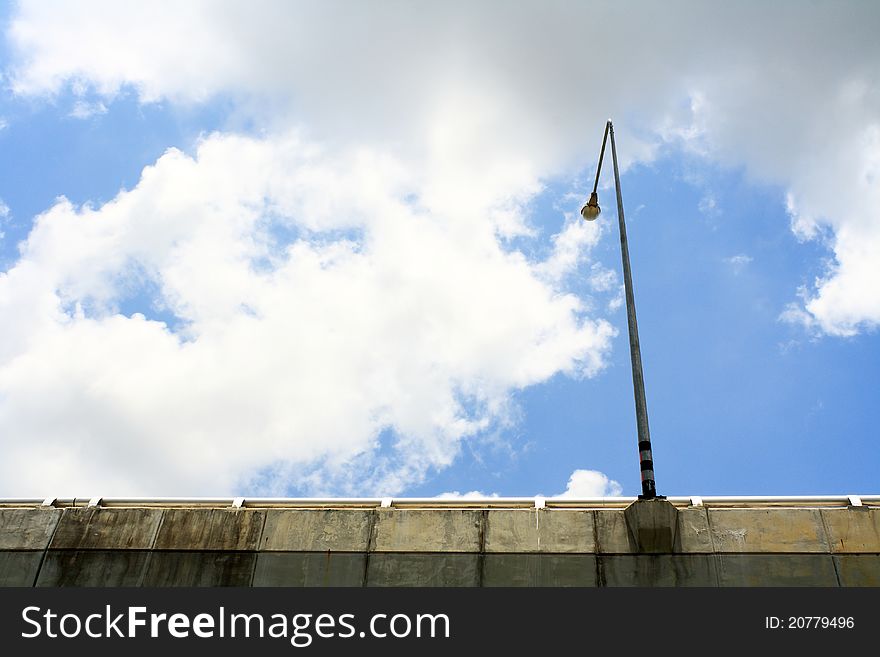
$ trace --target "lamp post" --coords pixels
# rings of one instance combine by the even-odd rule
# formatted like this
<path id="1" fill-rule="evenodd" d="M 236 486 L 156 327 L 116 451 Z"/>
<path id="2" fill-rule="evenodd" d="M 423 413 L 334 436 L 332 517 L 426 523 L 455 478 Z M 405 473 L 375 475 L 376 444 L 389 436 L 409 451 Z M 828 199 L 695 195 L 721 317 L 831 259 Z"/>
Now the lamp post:
<path id="1" fill-rule="evenodd" d="M 635 404 L 642 492 L 638 499 L 653 499 L 657 498 L 645 392 L 631 272 L 618 167 L 613 125 L 610 119 L 606 123 L 593 190 L 587 203 L 580 211 L 584 219 L 590 221 L 595 220 L 600 212 L 597 195 L 597 188 L 607 140 L 610 133 L 619 224 L 625 291 Z"/>

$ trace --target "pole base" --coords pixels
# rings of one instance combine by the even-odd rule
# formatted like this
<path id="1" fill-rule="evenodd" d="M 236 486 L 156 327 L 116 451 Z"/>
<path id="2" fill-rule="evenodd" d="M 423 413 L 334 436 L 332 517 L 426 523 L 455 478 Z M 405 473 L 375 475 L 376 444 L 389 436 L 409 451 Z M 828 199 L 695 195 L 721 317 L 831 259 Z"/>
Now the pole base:
<path id="1" fill-rule="evenodd" d="M 657 554 L 662 553 L 672 553 L 675 544 L 678 522 L 678 513 L 676 508 L 665 498 L 656 497 L 652 499 L 641 499 L 628 506 L 624 511 L 625 519 L 633 545 L 639 553 Z"/>

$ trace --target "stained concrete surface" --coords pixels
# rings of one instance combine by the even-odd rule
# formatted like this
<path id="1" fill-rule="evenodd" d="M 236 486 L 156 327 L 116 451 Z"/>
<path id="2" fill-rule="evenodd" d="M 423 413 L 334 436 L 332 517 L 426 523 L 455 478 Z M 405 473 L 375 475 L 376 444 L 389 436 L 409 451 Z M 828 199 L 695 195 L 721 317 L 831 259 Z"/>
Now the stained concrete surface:
<path id="1" fill-rule="evenodd" d="M 149 549 L 153 546 L 163 513 L 160 509 L 138 509 L 67 508 L 63 513 L 51 542 L 50 549 Z"/>
<path id="2" fill-rule="evenodd" d="M 496 554 L 485 554 L 483 566 L 482 586 L 547 587 L 597 587 L 597 556 L 590 554 Z"/>
<path id="3" fill-rule="evenodd" d="M 256 554 L 252 552 L 233 552 L 157 551 L 152 553 L 143 581 L 143 586 L 162 587 L 184 586 L 197 587 L 228 587 L 233 586 L 244 587 L 251 586 L 256 558 Z"/>
<path id="4" fill-rule="evenodd" d="M 263 552 L 258 554 L 252 586 L 332 587 L 361 587 L 364 581 L 367 556 L 363 553 L 327 552 Z"/>
<path id="5" fill-rule="evenodd" d="M 407 553 L 371 553 L 368 561 L 366 585 L 374 587 L 391 586 L 404 587 L 433 586 L 472 587 L 480 585 L 479 554 L 457 554 L 439 553 L 429 554 Z"/>
<path id="6" fill-rule="evenodd" d="M 475 552 L 480 550 L 483 516 L 483 511 L 459 510 L 409 510 L 381 509 L 376 512 L 373 549 L 378 552 Z"/>
<path id="7" fill-rule="evenodd" d="M 806 586 L 835 587 L 839 585 L 831 555 L 817 554 L 722 554 L 717 556 L 719 563 L 719 582 L 721 586 L 744 586 L 748 587 L 779 586 L 801 587 Z"/>
<path id="8" fill-rule="evenodd" d="M 752 552 L 822 553 L 830 551 L 821 514 L 819 509 L 709 509 L 709 520 L 714 548 L 720 553 L 733 552 L 737 553 Z"/>
<path id="9" fill-rule="evenodd" d="M 146 550 L 48 550 L 35 586 L 44 587 L 72 586 L 83 587 L 135 587 L 141 585 L 146 565 L 151 555 Z"/>
<path id="10" fill-rule="evenodd" d="M 289 510 L 280 509 L 267 511 L 260 549 L 269 551 L 324 552 L 322 551 L 345 552 L 364 552 L 368 549 L 374 513 L 368 510 L 354 510 L 342 512 L 335 510 Z"/>
<path id="11" fill-rule="evenodd" d="M 0 509 L 0 550 L 10 550 L 45 549 L 63 512 L 59 509 L 25 509 L 12 508 L 8 509 Z"/>
<path id="12" fill-rule="evenodd" d="M 880 544 L 880 509 L 872 509 L 864 507 L 857 507 L 844 510 L 821 510 L 822 519 L 827 530 L 829 547 L 833 553 L 857 553 L 877 551 Z"/>
<path id="13" fill-rule="evenodd" d="M 265 511 L 222 509 L 166 509 L 155 541 L 155 549 L 162 550 L 253 550 L 258 548 L 265 518 Z"/>
<path id="14" fill-rule="evenodd" d="M 0 553 L 0 587 L 32 587 L 37 577 L 44 554 L 44 551 L 5 551 Z"/>
<path id="15" fill-rule="evenodd" d="M 601 555 L 601 575 L 604 579 L 604 585 L 611 587 L 663 587 L 713 587 L 718 585 L 718 580 L 714 555 L 644 554 L 646 555 Z"/>
<path id="16" fill-rule="evenodd" d="M 880 587 L 880 554 L 847 554 L 845 555 L 834 555 L 834 560 L 841 586 L 848 587 Z"/>
<path id="17" fill-rule="evenodd" d="M 593 512 L 576 510 L 572 511 L 538 509 L 524 510 L 494 510 L 486 514 L 485 550 L 487 553 L 504 552 L 592 553 L 595 548 L 594 523 Z"/>

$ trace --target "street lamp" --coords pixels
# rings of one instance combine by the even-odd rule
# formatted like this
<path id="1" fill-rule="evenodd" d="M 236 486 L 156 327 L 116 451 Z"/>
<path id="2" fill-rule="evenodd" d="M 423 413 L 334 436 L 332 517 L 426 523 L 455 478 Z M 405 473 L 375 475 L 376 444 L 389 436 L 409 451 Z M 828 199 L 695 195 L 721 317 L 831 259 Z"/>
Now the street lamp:
<path id="1" fill-rule="evenodd" d="M 593 190 L 588 201 L 581 211 L 583 218 L 589 221 L 595 220 L 601 212 L 598 202 L 597 188 L 607 140 L 610 133 L 621 244 L 631 359 L 635 402 L 642 491 L 639 499 L 653 499 L 657 498 L 645 392 L 631 273 L 615 142 L 613 125 L 610 118 L 606 124 Z"/>

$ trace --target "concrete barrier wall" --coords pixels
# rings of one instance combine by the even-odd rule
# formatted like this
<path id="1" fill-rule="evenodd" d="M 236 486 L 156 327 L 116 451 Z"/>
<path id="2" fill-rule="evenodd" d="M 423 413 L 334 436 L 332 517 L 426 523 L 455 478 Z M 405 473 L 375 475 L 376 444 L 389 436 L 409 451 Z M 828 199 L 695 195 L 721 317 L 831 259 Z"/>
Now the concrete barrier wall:
<path id="1" fill-rule="evenodd" d="M 880 509 L 865 507 L 837 508 L 679 508 L 673 512 L 673 532 L 669 550 L 646 550 L 622 509 L 381 509 L 43 508 L 0 508 L 0 586 L 880 586 Z"/>

